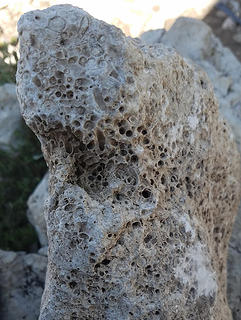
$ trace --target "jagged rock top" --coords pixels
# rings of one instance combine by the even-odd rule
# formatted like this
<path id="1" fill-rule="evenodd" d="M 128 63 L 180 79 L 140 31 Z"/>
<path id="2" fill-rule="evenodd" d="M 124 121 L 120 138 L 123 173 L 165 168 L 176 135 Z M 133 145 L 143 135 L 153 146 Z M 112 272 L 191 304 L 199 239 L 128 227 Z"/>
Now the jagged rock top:
<path id="1" fill-rule="evenodd" d="M 51 197 L 46 215 L 49 241 L 49 258 L 47 278 L 40 319 L 176 319 L 196 319 L 197 314 L 203 319 L 229 319 L 230 315 L 225 296 L 226 249 L 232 223 L 237 205 L 239 170 L 238 155 L 227 127 L 218 117 L 218 108 L 209 82 L 205 74 L 189 64 L 175 52 L 161 45 L 146 47 L 140 42 L 124 36 L 120 30 L 101 21 L 96 20 L 81 9 L 66 4 L 24 14 L 18 24 L 21 56 L 17 73 L 18 92 L 22 113 L 27 123 L 40 139 L 45 158 L 50 168 L 50 189 Z"/>

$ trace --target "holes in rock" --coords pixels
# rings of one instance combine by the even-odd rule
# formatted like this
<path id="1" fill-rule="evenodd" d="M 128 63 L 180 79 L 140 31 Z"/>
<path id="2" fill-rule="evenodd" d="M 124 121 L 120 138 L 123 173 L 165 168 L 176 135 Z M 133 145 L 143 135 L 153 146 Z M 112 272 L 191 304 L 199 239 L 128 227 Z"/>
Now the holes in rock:
<path id="1" fill-rule="evenodd" d="M 118 78 L 118 74 L 115 70 L 112 70 L 111 74 L 110 72 L 110 76 L 116 78 L 117 79 Z"/>
<path id="2" fill-rule="evenodd" d="M 79 61 L 77 62 L 81 65 L 84 66 L 86 62 L 87 61 L 85 57 L 80 57 Z"/>
<path id="3" fill-rule="evenodd" d="M 76 63 L 77 59 L 77 57 L 75 56 L 70 58 L 69 57 L 68 63 L 72 64 Z"/>
<path id="4" fill-rule="evenodd" d="M 148 138 L 144 138 L 143 141 L 143 143 L 147 145 L 148 143 L 149 145 L 149 141 L 150 142 Z"/>
<path id="5" fill-rule="evenodd" d="M 163 166 L 164 165 L 164 161 L 160 160 L 158 163 L 159 166 Z"/>
<path id="6" fill-rule="evenodd" d="M 131 137 L 133 133 L 132 132 L 131 130 L 127 130 L 126 132 L 126 136 L 129 137 Z"/>
<path id="7" fill-rule="evenodd" d="M 56 97 L 61 97 L 61 92 L 58 91 L 55 93 Z"/>
<path id="8" fill-rule="evenodd" d="M 119 109 L 120 112 L 123 113 L 125 109 L 124 108 L 122 105 Z"/>
<path id="9" fill-rule="evenodd" d="M 142 196 L 146 199 L 150 198 L 151 196 L 151 191 L 148 189 L 144 189 L 142 192 Z"/>
<path id="10" fill-rule="evenodd" d="M 55 74 L 56 77 L 62 79 L 64 78 L 64 73 L 60 71 L 56 71 Z"/>
<path id="11" fill-rule="evenodd" d="M 112 261 L 108 259 L 104 259 L 101 263 L 101 264 L 106 265 L 107 265 Z"/>
<path id="12" fill-rule="evenodd" d="M 106 102 L 109 102 L 110 100 L 110 96 L 109 98 L 108 96 L 104 98 L 105 103 Z"/>
<path id="13" fill-rule="evenodd" d="M 74 281 L 72 281 L 69 283 L 69 287 L 72 289 L 74 289 L 77 285 L 78 284 Z"/>
<path id="14" fill-rule="evenodd" d="M 92 141 L 87 144 L 87 148 L 90 150 L 94 148 L 95 146 L 95 145 L 94 141 Z"/>
<path id="15" fill-rule="evenodd" d="M 74 95 L 72 91 L 67 91 L 67 97 L 68 99 L 72 99 Z"/>
<path id="16" fill-rule="evenodd" d="M 149 234 L 144 238 L 144 242 L 147 243 L 152 239 L 152 235 L 150 234 Z"/>
<path id="17" fill-rule="evenodd" d="M 125 130 L 122 126 L 119 130 L 119 132 L 122 136 L 125 132 Z"/>
<path id="18" fill-rule="evenodd" d="M 94 128 L 94 123 L 91 121 L 86 121 L 84 125 L 85 130 L 86 129 L 90 129 L 89 130 Z"/>
<path id="19" fill-rule="evenodd" d="M 136 155 L 132 155 L 131 157 L 131 161 L 134 162 L 138 162 L 138 157 Z"/>
<path id="20" fill-rule="evenodd" d="M 133 223 L 132 224 L 133 229 L 136 229 L 142 226 L 141 225 L 138 221 Z"/>
<path id="21" fill-rule="evenodd" d="M 33 79 L 34 84 L 38 87 L 41 87 L 41 81 L 40 80 L 36 75 Z"/>
<path id="22" fill-rule="evenodd" d="M 49 80 L 51 84 L 56 84 L 56 79 L 53 75 Z"/>
<path id="23" fill-rule="evenodd" d="M 164 185 L 166 183 L 166 179 L 164 175 L 161 177 L 161 183 Z"/>

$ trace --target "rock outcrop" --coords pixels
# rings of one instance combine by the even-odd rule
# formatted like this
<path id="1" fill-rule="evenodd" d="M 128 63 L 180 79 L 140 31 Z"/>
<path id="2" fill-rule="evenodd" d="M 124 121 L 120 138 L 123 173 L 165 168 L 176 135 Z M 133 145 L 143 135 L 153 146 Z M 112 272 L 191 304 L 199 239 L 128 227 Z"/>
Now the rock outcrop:
<path id="1" fill-rule="evenodd" d="M 218 100 L 221 113 L 231 126 L 238 146 L 239 151 L 241 154 L 241 64 L 234 55 L 228 48 L 223 47 L 222 43 L 215 37 L 210 28 L 204 22 L 188 18 L 179 18 L 168 32 L 164 33 L 163 29 L 150 31 L 143 34 L 141 39 L 149 44 L 165 43 L 166 45 L 174 47 L 182 56 L 190 59 L 206 71 L 213 85 L 215 94 Z M 228 255 L 228 299 L 230 307 L 232 311 L 234 320 L 241 320 L 241 283 L 240 279 L 241 267 L 241 206 L 233 228 L 233 230 L 230 241 Z"/>
<path id="2" fill-rule="evenodd" d="M 27 215 L 30 222 L 34 227 L 37 233 L 39 241 L 42 247 L 44 247 L 48 245 L 47 231 L 45 218 L 44 215 L 44 211 L 45 201 L 47 200 L 48 196 L 48 173 L 46 173 L 46 174 L 40 182 L 36 187 L 34 191 L 29 198 L 27 204 L 28 204 L 28 208 Z"/>
<path id="3" fill-rule="evenodd" d="M 41 299 L 44 287 L 47 262 L 47 257 L 36 254 L 27 254 L 24 252 L 13 252 L 0 250 L 0 280 L 1 278 L 0 287 L 0 320 L 15 320 L 17 319 L 34 320 L 38 319 Z"/>
<path id="4" fill-rule="evenodd" d="M 16 86 L 13 84 L 6 84 L 0 87 L 0 148 L 9 151 L 11 147 L 15 147 L 19 142 L 15 135 L 16 130 L 20 129 L 22 121 L 21 115 L 19 109 L 19 105 L 16 94 Z"/>
<path id="5" fill-rule="evenodd" d="M 18 25 L 20 40 L 20 58 L 17 75 L 18 95 L 23 116 L 26 122 L 39 138 L 50 172 L 50 198 L 46 214 L 49 248 L 49 256 L 45 290 L 42 300 L 40 319 L 204 319 L 223 320 L 232 319 L 226 300 L 226 250 L 239 198 L 239 160 L 229 127 L 218 117 L 218 106 L 208 79 L 204 73 L 193 66 L 172 50 L 161 45 L 146 47 L 136 40 L 126 38 L 120 30 L 101 21 L 96 20 L 81 9 L 66 4 L 28 13 L 22 16 Z"/>

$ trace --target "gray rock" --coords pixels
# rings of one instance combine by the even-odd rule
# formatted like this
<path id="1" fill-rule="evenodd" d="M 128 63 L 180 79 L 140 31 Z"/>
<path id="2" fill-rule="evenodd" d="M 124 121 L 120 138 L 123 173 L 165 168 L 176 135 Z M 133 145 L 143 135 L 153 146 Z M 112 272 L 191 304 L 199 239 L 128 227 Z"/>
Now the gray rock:
<path id="1" fill-rule="evenodd" d="M 241 152 L 241 64 L 229 49 L 224 47 L 221 43 L 214 35 L 209 27 L 203 22 L 198 20 L 187 18 L 179 18 L 169 31 L 165 33 L 161 41 L 168 45 L 173 47 L 182 55 L 190 59 L 196 63 L 206 71 L 212 82 L 214 87 L 214 92 L 218 99 L 221 113 L 231 126 L 240 152 Z M 234 225 L 233 233 L 230 240 L 228 266 L 228 298 L 230 306 L 233 312 L 233 316 L 234 320 L 241 320 L 241 315 L 240 309 L 241 301 L 241 278 L 237 281 L 240 273 L 236 271 L 241 269 L 241 255 L 240 251 L 241 245 L 241 207 Z"/>
<path id="2" fill-rule="evenodd" d="M 18 93 L 23 117 L 39 138 L 50 172 L 50 197 L 46 214 L 49 243 L 48 267 L 45 290 L 42 301 L 40 319 L 162 319 L 204 319 L 223 320 L 232 319 L 226 300 L 226 254 L 227 244 L 238 203 L 240 170 L 237 151 L 229 129 L 223 121 L 219 119 L 218 108 L 210 83 L 205 73 L 188 63 L 173 50 L 161 45 L 147 47 L 137 40 L 125 37 L 120 30 L 92 17 L 80 9 L 66 4 L 28 13 L 22 16 L 18 25 L 20 40 L 20 58 L 17 76 Z"/>
<path id="3" fill-rule="evenodd" d="M 166 31 L 165 29 L 158 29 L 156 30 L 152 30 L 144 32 L 141 36 L 142 42 L 143 40 L 146 44 L 151 45 L 158 43 L 160 43 L 162 38 Z"/>
<path id="4" fill-rule="evenodd" d="M 19 103 L 17 99 L 16 92 L 16 86 L 13 84 L 6 84 L 0 87 L 0 149 L 9 150 L 11 149 L 11 146 L 14 147 L 19 143 L 16 138 L 15 131 L 21 128 L 22 119 L 19 108 Z"/>
<path id="5" fill-rule="evenodd" d="M 41 298 L 44 287 L 46 269 L 47 265 L 47 257 L 36 254 L 27 254 L 24 252 L 13 252 L 0 250 L 0 320 L 14 320 L 18 319 L 33 320 L 38 320 Z"/>
<path id="6" fill-rule="evenodd" d="M 44 213 L 45 201 L 47 200 L 48 196 L 48 172 L 36 187 L 34 191 L 29 198 L 27 204 L 28 204 L 28 208 L 27 215 L 30 222 L 34 227 L 37 233 L 39 240 L 40 243 L 43 247 L 48 245 L 47 231 L 45 217 L 44 218 Z"/>

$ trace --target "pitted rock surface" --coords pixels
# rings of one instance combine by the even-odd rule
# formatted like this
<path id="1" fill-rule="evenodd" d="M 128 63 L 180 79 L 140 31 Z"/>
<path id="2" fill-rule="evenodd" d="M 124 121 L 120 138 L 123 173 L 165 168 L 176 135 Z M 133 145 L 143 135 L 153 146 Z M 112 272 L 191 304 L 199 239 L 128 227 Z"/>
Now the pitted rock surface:
<path id="1" fill-rule="evenodd" d="M 49 257 L 46 284 L 42 301 L 40 319 L 214 319 L 223 320 L 232 319 L 226 300 L 226 248 L 238 203 L 239 158 L 229 129 L 218 115 L 218 107 L 209 81 L 204 73 L 188 63 L 174 51 L 162 45 L 146 47 L 140 42 L 124 36 L 120 30 L 92 17 L 80 9 L 66 4 L 24 14 L 18 24 L 21 56 L 17 75 L 18 95 L 25 120 L 39 138 L 50 172 L 50 198 L 46 215 L 49 246 Z"/>

